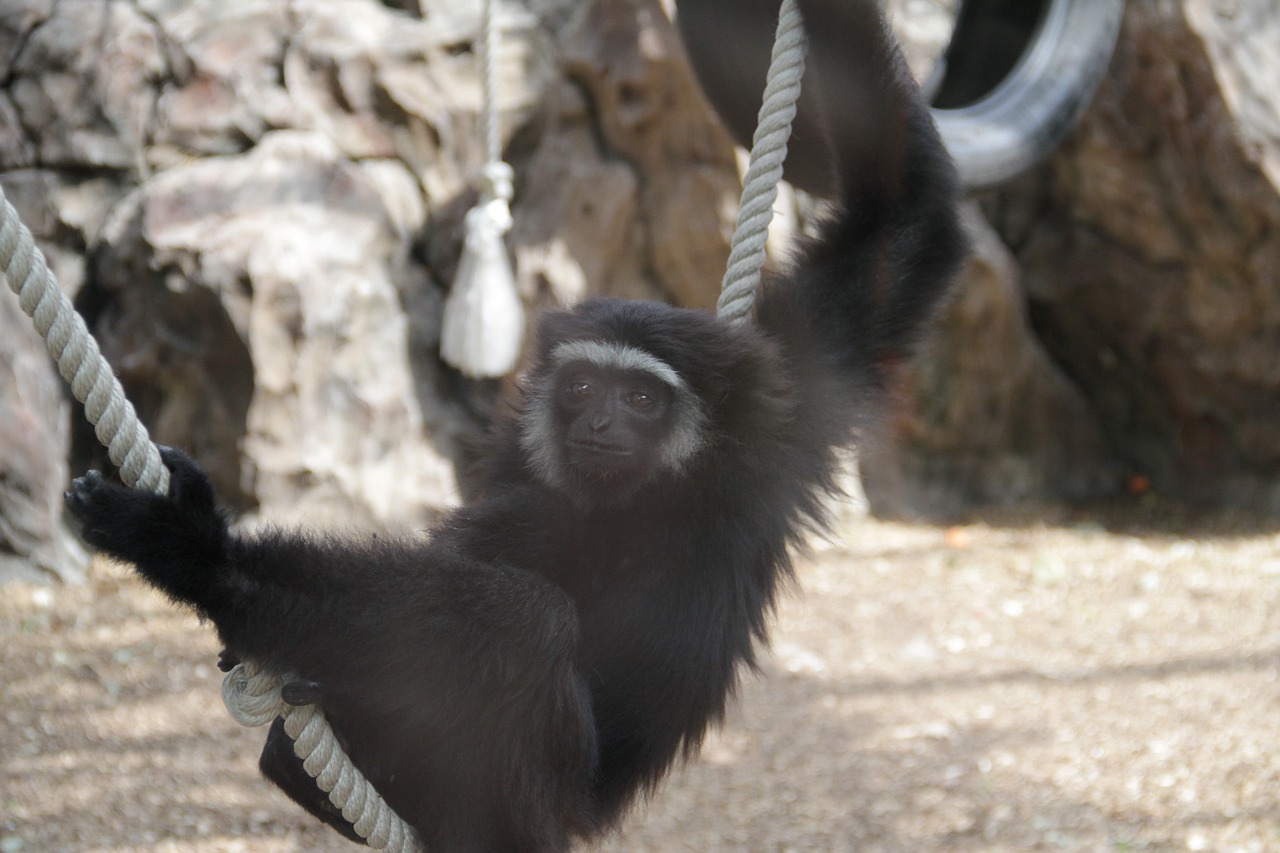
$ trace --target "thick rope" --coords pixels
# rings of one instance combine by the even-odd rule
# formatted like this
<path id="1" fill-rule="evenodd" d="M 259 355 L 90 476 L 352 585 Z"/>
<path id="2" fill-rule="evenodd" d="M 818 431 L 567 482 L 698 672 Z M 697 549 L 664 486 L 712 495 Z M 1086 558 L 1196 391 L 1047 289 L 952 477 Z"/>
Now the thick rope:
<path id="1" fill-rule="evenodd" d="M 88 329 L 58 285 L 38 247 L 0 187 L 0 270 L 46 343 L 48 350 L 78 399 L 84 402 L 86 415 L 127 485 L 163 494 L 168 492 L 169 472 Z M 398 853 L 421 853 L 422 848 L 412 830 L 390 809 L 344 753 L 320 710 L 312 706 L 290 706 L 280 698 L 281 679 L 242 664 L 224 678 L 223 697 L 236 720 L 256 719 L 251 725 L 262 725 L 281 715 L 303 765 L 372 849 Z M 233 708 L 233 700 L 244 699 L 245 709 Z"/>
<path id="2" fill-rule="evenodd" d="M 717 305 L 717 315 L 733 324 L 748 322 L 752 315 L 756 293 L 765 261 L 768 233 L 783 167 L 805 66 L 806 42 L 801 15 L 796 0 L 783 0 L 761 107 L 755 132 L 728 263 Z"/>
<path id="3" fill-rule="evenodd" d="M 0 269 L 25 313 L 32 318 L 63 378 L 69 383 L 76 398 L 84 404 L 86 416 L 127 485 L 167 494 L 169 474 L 149 436 L 82 319 L 76 312 L 70 300 L 63 294 L 33 238 L 0 188 Z"/>
<path id="4" fill-rule="evenodd" d="M 483 83 L 483 103 L 480 116 L 481 132 L 487 164 L 500 163 L 502 158 L 497 86 L 499 45 L 499 29 L 496 22 L 497 0 L 484 0 L 482 5 L 480 55 Z"/>
<path id="5" fill-rule="evenodd" d="M 223 701 L 232 717 L 243 726 L 261 726 L 283 716 L 285 731 L 294 742 L 294 752 L 302 759 L 305 768 L 370 848 L 398 853 L 422 853 L 422 848 L 413 832 L 386 803 L 363 775 L 357 770 L 343 751 L 321 710 L 314 705 L 294 706 L 283 701 L 280 691 L 281 679 L 250 662 L 241 662 L 224 677 L 222 688 Z"/>

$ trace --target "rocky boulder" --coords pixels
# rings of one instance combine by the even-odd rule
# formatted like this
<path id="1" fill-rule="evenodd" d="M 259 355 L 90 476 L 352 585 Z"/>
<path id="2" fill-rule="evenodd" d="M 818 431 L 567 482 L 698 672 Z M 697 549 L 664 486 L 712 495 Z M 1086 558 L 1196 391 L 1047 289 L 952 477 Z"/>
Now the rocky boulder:
<path id="1" fill-rule="evenodd" d="M 1179 3 L 1131 2 L 1112 71 L 1081 126 L 1049 164 L 986 201 L 985 209 L 1022 269 L 1032 324 L 1052 357 L 1088 400 L 1115 464 L 1162 494 L 1197 503 L 1247 507 L 1280 514 L 1280 243 L 1274 237 L 1280 227 L 1280 68 L 1275 59 L 1280 23 L 1265 0 L 1225 3 L 1189 0 Z"/>
<path id="2" fill-rule="evenodd" d="M 0 486 L 0 581 L 52 577 L 67 581 L 82 581 L 88 562 L 86 553 L 62 522 L 62 494 L 68 480 L 69 420 L 69 399 L 42 343 L 6 286 L 0 300 L 0 390 Z"/>

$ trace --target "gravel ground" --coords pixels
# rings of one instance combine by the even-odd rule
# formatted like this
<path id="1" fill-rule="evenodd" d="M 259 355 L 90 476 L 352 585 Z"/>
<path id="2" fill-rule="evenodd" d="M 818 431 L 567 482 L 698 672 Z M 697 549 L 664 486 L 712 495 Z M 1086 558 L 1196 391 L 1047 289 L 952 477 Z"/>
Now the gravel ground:
<path id="1" fill-rule="evenodd" d="M 851 519 L 837 544 L 818 546 L 778 615 L 773 654 L 745 684 L 732 716 L 696 763 L 678 773 L 604 851 L 1280 851 L 1280 754 L 1274 748 L 1280 717 L 1280 541 L 1275 528 L 1235 518 L 1190 518 L 1149 506 L 1109 512 L 1025 511 L 948 529 Z M 0 853 L 31 851 L 249 851 L 342 851 L 359 849 L 317 827 L 258 778 L 254 764 L 262 732 L 239 729 L 221 708 L 212 631 L 137 583 L 124 568 L 102 565 L 85 588 L 0 586 Z"/>

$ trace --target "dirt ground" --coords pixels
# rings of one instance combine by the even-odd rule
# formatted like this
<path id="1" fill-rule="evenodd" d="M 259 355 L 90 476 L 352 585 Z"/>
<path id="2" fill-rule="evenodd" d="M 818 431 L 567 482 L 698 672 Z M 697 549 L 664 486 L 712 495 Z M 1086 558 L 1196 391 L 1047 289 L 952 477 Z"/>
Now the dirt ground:
<path id="1" fill-rule="evenodd" d="M 778 615 L 774 647 L 760 674 L 747 679 L 731 718 L 696 763 L 679 773 L 602 849 L 610 851 L 1280 851 L 1280 540 L 1276 528 L 1230 517 L 1196 518 L 1149 505 L 1105 512 L 1024 511 L 950 528 L 850 519 L 836 544 L 819 547 Z M 358 850 L 315 824 L 259 779 L 254 764 L 262 731 L 241 730 L 221 708 L 212 631 L 140 585 L 122 568 L 100 565 L 86 588 L 0 586 L 0 853 L 35 851 L 266 853 Z"/>

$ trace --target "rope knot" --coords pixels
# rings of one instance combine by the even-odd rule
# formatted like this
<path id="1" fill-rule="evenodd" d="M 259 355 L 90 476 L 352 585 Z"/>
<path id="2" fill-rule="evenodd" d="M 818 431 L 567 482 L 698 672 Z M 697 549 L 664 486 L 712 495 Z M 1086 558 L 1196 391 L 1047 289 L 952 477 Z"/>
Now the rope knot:
<path id="1" fill-rule="evenodd" d="M 498 160 L 487 163 L 480 172 L 480 193 L 483 201 L 501 200 L 508 203 L 512 200 L 514 193 L 514 170 L 512 166 L 505 162 Z"/>
<path id="2" fill-rule="evenodd" d="M 247 727 L 261 726 L 269 723 L 279 715 L 283 704 L 280 692 L 280 680 L 250 664 L 241 662 L 225 675 L 222 685 L 222 697 L 229 714 L 240 724 Z"/>
<path id="3" fill-rule="evenodd" d="M 465 221 L 468 242 L 473 239 L 472 234 L 479 229 L 493 229 L 499 236 L 508 232 L 514 223 L 510 208 L 510 202 L 513 197 L 514 179 L 514 169 L 508 164 L 501 161 L 494 161 L 484 165 L 479 177 L 479 202 L 468 214 Z"/>

